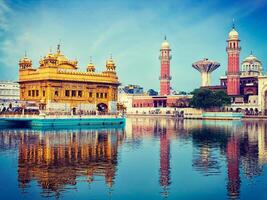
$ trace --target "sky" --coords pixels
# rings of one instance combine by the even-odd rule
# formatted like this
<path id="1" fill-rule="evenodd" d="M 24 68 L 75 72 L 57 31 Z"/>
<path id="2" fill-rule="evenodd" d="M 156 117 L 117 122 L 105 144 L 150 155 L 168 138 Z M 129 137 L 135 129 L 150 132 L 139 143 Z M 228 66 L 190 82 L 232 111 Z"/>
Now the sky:
<path id="1" fill-rule="evenodd" d="M 18 61 L 27 51 L 27 56 L 32 59 L 34 67 L 38 67 L 39 58 L 49 53 L 49 49 L 55 50 L 58 43 L 60 43 L 62 52 L 70 59 L 78 59 L 79 70 L 85 70 L 91 56 L 97 71 L 105 70 L 105 63 L 111 54 L 116 63 L 119 80 L 123 85 L 132 84 L 139 84 L 146 90 L 150 88 L 159 89 L 160 62 L 158 58 L 160 47 L 166 35 L 172 49 L 171 72 L 171 87 L 178 91 L 191 91 L 200 85 L 200 73 L 192 68 L 192 63 L 205 57 L 218 62 L 222 65 L 212 75 L 212 84 L 219 84 L 219 77 L 225 74 L 227 65 L 226 41 L 232 26 L 232 19 L 235 18 L 235 25 L 241 40 L 241 61 L 253 51 L 253 54 L 261 60 L 266 74 L 267 60 L 267 0 L 197 0 L 145 0 L 74 0 L 0 0 L 0 80 L 18 81 Z"/>

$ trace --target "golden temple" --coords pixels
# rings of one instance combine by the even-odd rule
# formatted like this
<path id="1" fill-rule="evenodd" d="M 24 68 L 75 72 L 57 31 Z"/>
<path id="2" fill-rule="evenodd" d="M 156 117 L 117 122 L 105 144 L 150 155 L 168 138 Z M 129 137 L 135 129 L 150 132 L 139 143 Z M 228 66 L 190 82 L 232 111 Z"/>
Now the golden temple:
<path id="1" fill-rule="evenodd" d="M 34 101 L 38 103 L 41 110 L 51 111 L 82 112 L 90 112 L 98 110 L 104 112 L 115 112 L 117 105 L 117 95 L 119 83 L 116 71 L 116 65 L 112 58 L 112 57 L 106 61 L 106 69 L 101 72 L 96 72 L 92 61 L 88 64 L 86 72 L 78 71 L 77 60 L 70 60 L 60 51 L 60 45 L 58 45 L 56 53 L 49 52 L 47 55 L 40 59 L 38 68 L 32 68 L 32 61 L 26 56 L 19 61 L 19 73 L 20 95 L 20 99 L 24 101 Z"/>

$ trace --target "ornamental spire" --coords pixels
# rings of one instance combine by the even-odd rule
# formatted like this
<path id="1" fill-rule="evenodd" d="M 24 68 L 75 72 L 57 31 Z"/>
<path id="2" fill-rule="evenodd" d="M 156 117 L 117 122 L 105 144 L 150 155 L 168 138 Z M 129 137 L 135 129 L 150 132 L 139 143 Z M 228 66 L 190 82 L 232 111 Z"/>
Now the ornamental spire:
<path id="1" fill-rule="evenodd" d="M 60 54 L 60 53 L 61 39 L 60 41 L 59 39 L 59 42 L 57 46 L 57 53 Z"/>
<path id="2" fill-rule="evenodd" d="M 59 55 L 60 51 L 60 44 L 58 44 L 57 47 L 57 52 Z"/>

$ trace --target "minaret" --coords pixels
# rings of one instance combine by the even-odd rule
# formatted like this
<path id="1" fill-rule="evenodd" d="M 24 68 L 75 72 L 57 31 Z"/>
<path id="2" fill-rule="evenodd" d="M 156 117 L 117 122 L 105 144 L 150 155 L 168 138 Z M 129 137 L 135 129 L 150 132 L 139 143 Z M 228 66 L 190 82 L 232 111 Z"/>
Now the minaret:
<path id="1" fill-rule="evenodd" d="M 233 22 L 233 27 L 229 34 L 228 40 L 227 41 L 228 45 L 226 49 L 226 50 L 228 54 L 228 61 L 227 80 L 227 94 L 230 95 L 234 96 L 236 95 L 240 95 L 240 79 L 239 60 L 239 56 L 241 49 L 239 45 L 240 39 L 239 41 L 238 33 L 235 29 L 235 26 Z"/>
<path id="2" fill-rule="evenodd" d="M 170 82 L 171 78 L 170 73 L 170 63 L 171 57 L 170 52 L 171 50 L 169 44 L 166 39 L 166 35 L 165 38 L 165 39 L 161 46 L 159 59 L 161 60 L 161 65 L 160 82 L 160 95 L 169 95 L 170 93 Z"/>

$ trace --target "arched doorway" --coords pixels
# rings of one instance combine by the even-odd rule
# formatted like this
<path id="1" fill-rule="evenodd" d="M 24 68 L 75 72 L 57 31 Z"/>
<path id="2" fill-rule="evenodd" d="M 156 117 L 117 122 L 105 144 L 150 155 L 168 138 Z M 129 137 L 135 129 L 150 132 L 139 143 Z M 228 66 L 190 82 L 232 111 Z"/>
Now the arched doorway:
<path id="1" fill-rule="evenodd" d="M 264 115 L 267 115 L 267 89 L 264 93 Z"/>
<path id="2" fill-rule="evenodd" d="M 97 110 L 100 112 L 105 113 L 108 111 L 108 106 L 107 105 L 103 103 L 99 103 L 97 106 Z"/>
<path id="3" fill-rule="evenodd" d="M 74 106 L 72 109 L 72 114 L 75 115 L 76 115 L 76 108 Z"/>

